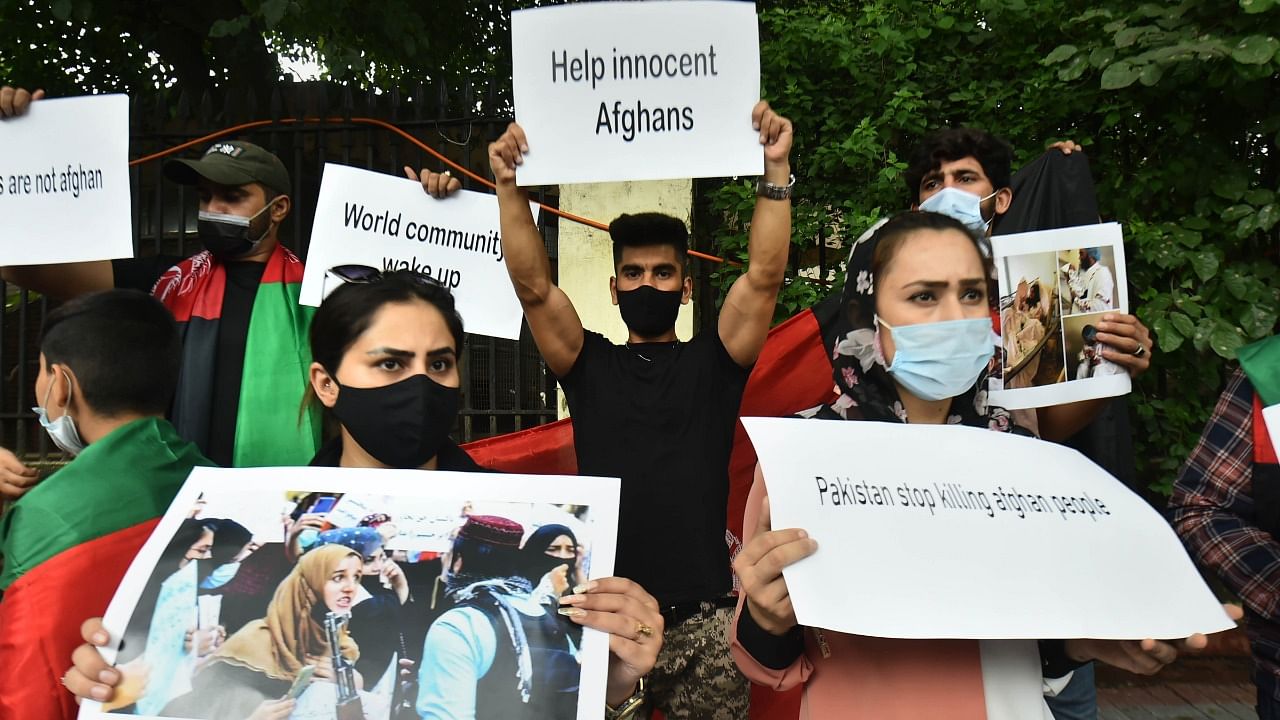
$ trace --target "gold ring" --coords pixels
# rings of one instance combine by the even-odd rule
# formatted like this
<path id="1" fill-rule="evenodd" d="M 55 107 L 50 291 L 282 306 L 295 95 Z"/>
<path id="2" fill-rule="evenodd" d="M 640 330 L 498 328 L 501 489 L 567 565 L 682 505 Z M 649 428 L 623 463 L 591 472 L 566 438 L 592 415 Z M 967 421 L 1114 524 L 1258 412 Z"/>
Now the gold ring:
<path id="1" fill-rule="evenodd" d="M 655 630 L 650 626 L 641 622 L 637 622 L 636 631 L 637 634 L 645 637 L 651 637 Z"/>
<path id="2" fill-rule="evenodd" d="M 1146 346 L 1139 344 L 1136 350 L 1131 354 L 1134 356 L 1140 358 L 1144 356 L 1147 352 Z"/>

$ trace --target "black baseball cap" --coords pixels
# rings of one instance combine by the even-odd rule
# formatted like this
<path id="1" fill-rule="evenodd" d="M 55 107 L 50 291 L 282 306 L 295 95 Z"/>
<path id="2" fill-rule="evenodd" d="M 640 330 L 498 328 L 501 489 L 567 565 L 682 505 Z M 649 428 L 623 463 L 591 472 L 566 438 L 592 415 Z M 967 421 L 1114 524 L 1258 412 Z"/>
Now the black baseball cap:
<path id="1" fill-rule="evenodd" d="M 172 181 L 185 185 L 196 185 L 201 177 L 216 184 L 230 186 L 239 186 L 254 182 L 258 182 L 275 191 L 287 195 L 292 191 L 289 175 L 283 163 L 277 156 L 258 145 L 240 140 L 216 142 L 207 149 L 199 160 L 181 159 L 167 161 L 163 168 L 164 174 Z"/>

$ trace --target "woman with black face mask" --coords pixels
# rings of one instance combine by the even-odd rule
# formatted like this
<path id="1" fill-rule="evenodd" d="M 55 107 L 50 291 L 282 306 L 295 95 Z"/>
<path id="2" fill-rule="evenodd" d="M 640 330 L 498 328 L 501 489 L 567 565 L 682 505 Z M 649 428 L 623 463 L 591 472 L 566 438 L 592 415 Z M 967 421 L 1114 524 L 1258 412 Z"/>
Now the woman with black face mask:
<path id="1" fill-rule="evenodd" d="M 458 413 L 463 326 L 450 292 L 426 276 L 408 271 L 382 273 L 372 268 L 343 267 L 330 270 L 348 282 L 329 294 L 314 316 L 310 331 L 311 352 L 310 385 L 315 398 L 339 423 L 339 436 L 321 448 L 312 465 L 369 468 L 420 468 L 425 470 L 484 471 L 448 437 Z M 605 702 L 628 717 L 640 710 L 643 693 L 639 680 L 653 668 L 662 643 L 663 620 L 656 600 L 635 582 L 617 577 L 590 580 L 559 600 L 558 612 L 573 623 L 610 633 L 610 659 Z M 121 679 L 91 647 L 108 643 L 99 618 L 81 627 L 86 643 L 74 654 L 63 684 L 78 697 L 110 701 Z M 406 653 L 419 653 L 425 628 L 430 616 L 423 606 L 412 610 L 403 611 Z M 417 593 L 408 564 L 411 594 L 429 598 L 430 592 Z"/>
<path id="2" fill-rule="evenodd" d="M 324 466 L 439 469 L 461 471 L 481 470 L 448 436 L 454 425 L 459 405 L 459 361 L 463 338 L 462 323 L 450 292 L 424 275 L 403 271 L 379 273 L 370 269 L 361 275 L 348 268 L 338 268 L 349 281 L 325 298 L 309 329 L 313 361 L 309 377 L 314 397 L 340 423 L 340 435 L 321 449 L 311 464 Z"/>

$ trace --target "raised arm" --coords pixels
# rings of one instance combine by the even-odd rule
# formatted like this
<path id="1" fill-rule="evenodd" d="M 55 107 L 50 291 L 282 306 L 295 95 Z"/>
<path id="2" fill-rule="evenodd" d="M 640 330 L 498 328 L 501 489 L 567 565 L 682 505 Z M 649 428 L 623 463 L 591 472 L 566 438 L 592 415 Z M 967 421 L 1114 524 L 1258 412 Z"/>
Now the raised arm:
<path id="1" fill-rule="evenodd" d="M 0 276 L 3 280 L 60 300 L 65 300 L 96 291 L 112 289 L 114 285 L 114 272 L 110 260 L 85 262 L 39 265 L 15 266 L 0 268 Z"/>
<path id="2" fill-rule="evenodd" d="M 784 199 L 772 199 L 763 195 L 757 198 L 750 228 L 747 271 L 733 283 L 721 309 L 718 322 L 719 336 L 729 354 L 739 366 L 748 367 L 756 361 L 765 341 L 786 267 L 791 233 L 791 201 L 789 194 Z M 764 100 L 754 107 L 752 114 L 753 127 L 758 130 L 765 157 L 763 181 L 778 187 L 788 187 L 790 180 L 789 155 L 792 143 L 792 126 L 790 121 L 774 112 Z"/>
<path id="3" fill-rule="evenodd" d="M 552 282 L 549 257 L 529 207 L 528 193 L 516 186 L 516 169 L 529 149 L 524 133 L 518 124 L 512 123 L 501 137 L 489 146 L 489 157 L 496 184 L 496 191 L 500 209 L 501 240 L 506 266 L 537 346 L 549 368 L 556 376 L 563 377 L 572 369 L 583 346 L 584 332 L 580 319 L 567 295 Z"/>

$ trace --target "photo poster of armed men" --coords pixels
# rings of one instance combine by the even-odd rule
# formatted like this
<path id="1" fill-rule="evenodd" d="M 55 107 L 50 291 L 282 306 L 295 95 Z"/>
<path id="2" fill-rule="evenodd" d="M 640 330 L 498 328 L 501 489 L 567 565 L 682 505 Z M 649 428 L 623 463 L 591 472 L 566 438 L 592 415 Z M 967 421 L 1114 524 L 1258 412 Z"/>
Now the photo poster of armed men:
<path id="1" fill-rule="evenodd" d="M 105 653 L 125 678 L 110 705 L 85 701 L 79 717 L 226 718 L 288 717 L 297 720 L 400 720 L 422 716 L 484 718 L 597 718 L 604 702 L 609 637 L 557 613 L 560 598 L 588 580 L 612 574 L 617 530 L 618 480 L 599 478 L 314 467 L 306 468 L 195 469 L 133 562 L 103 619 L 113 644 Z"/>

